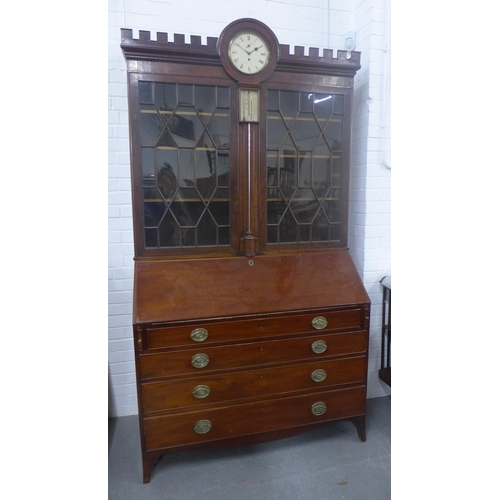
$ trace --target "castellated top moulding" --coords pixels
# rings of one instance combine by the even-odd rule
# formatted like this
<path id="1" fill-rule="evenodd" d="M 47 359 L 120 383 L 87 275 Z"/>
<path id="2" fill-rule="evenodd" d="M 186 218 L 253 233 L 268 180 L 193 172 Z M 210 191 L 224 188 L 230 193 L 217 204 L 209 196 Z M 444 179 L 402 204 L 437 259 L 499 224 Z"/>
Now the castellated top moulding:
<path id="1" fill-rule="evenodd" d="M 151 32 L 140 30 L 138 39 L 134 39 L 132 29 L 121 28 L 121 48 L 127 60 L 141 60 L 175 62 L 179 60 L 192 60 L 193 64 L 222 65 L 217 49 L 218 37 L 207 37 L 207 44 L 202 44 L 201 36 L 190 35 L 190 43 L 186 43 L 186 38 L 184 34 L 173 34 L 173 41 L 169 41 L 168 33 L 156 32 L 156 40 L 151 40 Z M 360 52 L 353 51 L 347 59 L 347 50 L 338 50 L 335 58 L 332 49 L 323 49 L 323 56 L 319 55 L 320 49 L 316 47 L 309 47 L 309 55 L 305 56 L 305 46 L 294 46 L 294 53 L 290 54 L 290 45 L 279 44 L 279 58 L 276 71 L 305 71 L 309 69 L 321 74 L 353 76 L 360 67 Z"/>

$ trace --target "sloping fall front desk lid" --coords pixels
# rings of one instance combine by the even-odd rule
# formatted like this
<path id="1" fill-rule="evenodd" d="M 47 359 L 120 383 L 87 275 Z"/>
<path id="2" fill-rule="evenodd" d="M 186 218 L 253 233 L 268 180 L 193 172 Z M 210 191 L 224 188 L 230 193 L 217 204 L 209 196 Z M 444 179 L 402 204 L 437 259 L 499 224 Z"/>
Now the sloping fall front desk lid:
<path id="1" fill-rule="evenodd" d="M 236 257 L 193 260 L 139 261 L 135 262 L 134 307 L 134 324 L 153 323 L 271 313 L 356 304 L 368 304 L 370 301 L 350 255 L 345 248 L 323 253 L 257 256 L 251 259 L 244 257 Z"/>

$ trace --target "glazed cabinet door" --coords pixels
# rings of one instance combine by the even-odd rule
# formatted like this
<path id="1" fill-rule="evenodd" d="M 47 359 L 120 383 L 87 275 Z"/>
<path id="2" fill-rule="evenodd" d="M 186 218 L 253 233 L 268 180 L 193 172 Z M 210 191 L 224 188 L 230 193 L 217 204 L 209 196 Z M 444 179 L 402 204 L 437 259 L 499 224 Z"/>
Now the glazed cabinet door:
<path id="1" fill-rule="evenodd" d="M 265 177 L 266 219 L 260 230 L 266 234 L 266 251 L 310 249 L 347 246 L 347 220 L 348 208 L 350 128 L 349 123 L 350 95 L 349 89 L 331 87 L 270 85 L 266 91 L 265 116 L 262 133 L 266 145 L 264 153 Z"/>
<path id="2" fill-rule="evenodd" d="M 133 122 L 131 140 L 133 155 L 133 182 L 135 239 L 138 256 L 208 254 L 232 254 L 236 252 L 237 231 L 235 218 L 237 198 L 232 192 L 236 181 L 236 170 L 231 167 L 237 150 L 231 135 L 234 105 L 231 101 L 234 91 L 229 81 L 214 82 L 190 77 L 189 81 L 160 75 L 130 75 L 129 96 Z"/>

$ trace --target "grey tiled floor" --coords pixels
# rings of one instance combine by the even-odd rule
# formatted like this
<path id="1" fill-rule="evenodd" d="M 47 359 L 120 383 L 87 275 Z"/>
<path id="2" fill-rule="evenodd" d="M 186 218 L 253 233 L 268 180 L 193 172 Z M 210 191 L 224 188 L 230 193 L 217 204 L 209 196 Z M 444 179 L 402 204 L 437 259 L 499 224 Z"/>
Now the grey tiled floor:
<path id="1" fill-rule="evenodd" d="M 216 450 L 179 451 L 165 454 L 156 465 L 150 483 L 142 484 L 142 469 L 137 416 L 125 417 L 110 420 L 109 433 L 109 500 L 251 500 L 307 500 L 311 499 L 340 500 L 390 500 L 391 418 L 391 403 L 390 396 L 368 400 L 366 422 L 367 440 L 364 444 L 359 440 L 354 426 L 349 422 L 329 423 L 313 431 L 294 437 L 262 444 Z"/>

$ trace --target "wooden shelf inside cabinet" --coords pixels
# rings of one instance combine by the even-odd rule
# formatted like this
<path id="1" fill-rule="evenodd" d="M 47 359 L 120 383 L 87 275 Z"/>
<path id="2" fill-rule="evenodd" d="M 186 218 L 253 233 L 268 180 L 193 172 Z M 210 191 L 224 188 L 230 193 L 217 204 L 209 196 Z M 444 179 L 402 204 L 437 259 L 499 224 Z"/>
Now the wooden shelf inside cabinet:
<path id="1" fill-rule="evenodd" d="M 268 120 L 283 120 L 287 122 L 291 123 L 295 121 L 301 121 L 312 122 L 316 121 L 320 123 L 333 122 L 337 123 L 342 122 L 342 114 L 337 117 L 331 117 L 327 119 L 321 118 L 306 117 L 284 116 L 280 117 L 270 115 L 272 116 L 268 116 Z"/>
<path id="2" fill-rule="evenodd" d="M 300 153 L 298 156 L 299 159 L 311 158 L 322 159 L 331 159 L 329 158 L 339 159 L 341 151 L 338 151 L 339 154 L 331 155 L 332 156 L 320 155 L 315 155 L 303 153 Z M 278 154 L 274 152 L 268 152 L 267 154 L 268 158 L 277 158 L 275 157 L 293 159 L 297 158 L 297 155 L 289 154 Z"/>
<path id="3" fill-rule="evenodd" d="M 144 202 L 165 203 L 169 204 L 174 203 L 201 203 L 205 205 L 209 203 L 216 202 L 225 203 L 229 202 L 229 198 L 223 199 L 224 198 L 202 199 L 197 198 L 189 199 L 184 198 L 182 199 L 176 199 L 168 198 L 170 199 L 156 198 L 154 199 L 150 198 L 146 199 L 145 197 Z"/>
<path id="4" fill-rule="evenodd" d="M 315 201 L 317 200 L 312 200 L 308 198 L 305 198 L 295 197 L 292 199 L 296 202 L 302 202 L 306 203 L 311 201 Z M 284 199 L 280 198 L 268 198 L 267 202 L 272 203 L 282 203 Z M 340 199 L 337 197 L 328 197 L 323 199 L 325 201 L 337 201 Z"/>

